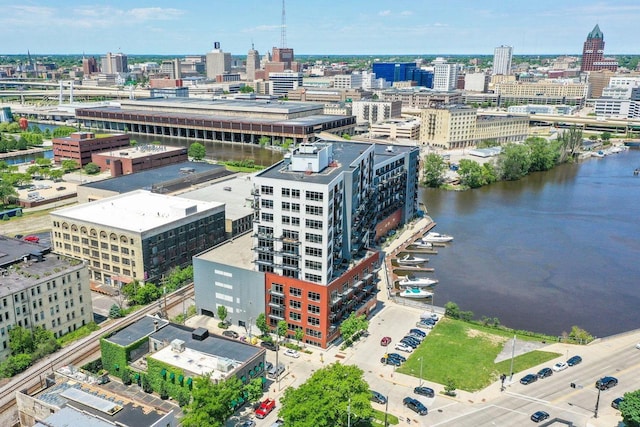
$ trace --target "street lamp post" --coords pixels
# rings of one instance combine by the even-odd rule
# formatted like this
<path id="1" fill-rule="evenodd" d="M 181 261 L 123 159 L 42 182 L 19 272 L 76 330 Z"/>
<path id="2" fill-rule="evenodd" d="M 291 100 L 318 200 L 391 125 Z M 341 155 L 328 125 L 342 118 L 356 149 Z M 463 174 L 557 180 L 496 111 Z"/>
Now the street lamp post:
<path id="1" fill-rule="evenodd" d="M 384 427 L 388 427 L 388 423 L 387 419 L 388 413 L 388 407 L 389 397 L 387 394 L 386 398 L 385 407 L 385 412 Z"/>
<path id="2" fill-rule="evenodd" d="M 598 413 L 600 397 L 601 390 L 602 389 L 598 388 L 598 392 L 597 397 L 594 414 L 594 418 L 598 418 Z"/>
<path id="3" fill-rule="evenodd" d="M 514 335 L 512 349 L 512 353 L 510 371 L 510 383 L 513 379 L 513 367 L 514 363 L 515 351 L 516 335 Z"/>

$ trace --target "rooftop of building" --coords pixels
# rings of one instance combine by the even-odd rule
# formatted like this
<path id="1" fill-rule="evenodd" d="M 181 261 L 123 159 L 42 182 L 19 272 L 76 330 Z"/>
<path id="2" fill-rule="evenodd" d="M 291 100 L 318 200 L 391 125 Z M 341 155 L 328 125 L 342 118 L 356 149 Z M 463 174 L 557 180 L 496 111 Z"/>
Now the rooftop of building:
<path id="1" fill-rule="evenodd" d="M 157 98 L 145 98 L 147 99 L 129 100 L 120 101 L 122 109 L 155 108 L 180 108 L 197 111 L 202 111 L 202 114 L 208 114 L 212 111 L 218 110 L 229 111 L 236 111 L 240 113 L 245 113 L 249 112 L 260 113 L 290 114 L 317 110 L 319 106 L 317 103 L 294 102 L 273 102 L 266 100 L 226 99 L 214 99 L 178 98 L 171 99 Z"/>
<path id="2" fill-rule="evenodd" d="M 248 270 L 254 270 L 254 254 L 252 249 L 253 245 L 253 238 L 251 233 L 246 233 L 201 253 L 196 256 L 199 259 L 218 263 Z"/>
<path id="3" fill-rule="evenodd" d="M 155 330 L 163 327 L 169 324 L 167 320 L 147 315 L 135 322 L 124 328 L 119 330 L 107 338 L 105 340 L 124 347 L 152 334 Z"/>
<path id="4" fill-rule="evenodd" d="M 206 202 L 158 194 L 143 190 L 134 191 L 79 205 L 54 211 L 50 214 L 54 217 L 59 217 L 89 223 L 97 223 L 111 228 L 133 232 L 140 233 L 173 223 L 194 214 L 212 210 L 223 207 L 223 203 Z"/>
<path id="5" fill-rule="evenodd" d="M 314 144 L 318 146 L 332 144 L 332 156 L 329 166 L 316 173 L 310 173 L 307 171 L 295 171 L 290 168 L 292 158 L 286 158 L 267 169 L 255 175 L 264 178 L 287 180 L 292 180 L 314 184 L 328 184 L 342 173 L 352 169 L 352 163 L 373 144 L 348 141 L 318 140 Z M 387 158 L 406 152 L 410 151 L 416 147 L 410 147 L 381 144 L 374 144 L 374 165 L 379 161 L 383 161 Z"/>
<path id="6" fill-rule="evenodd" d="M 56 137 L 52 139 L 57 140 L 65 140 L 82 141 L 113 137 L 118 137 L 125 136 L 129 137 L 125 134 L 103 133 L 98 133 L 83 131 L 74 132 L 67 136 L 63 137 Z M 92 108 L 99 108 L 103 106 L 98 106 Z"/>
<path id="7" fill-rule="evenodd" d="M 0 236 L 0 297 L 4 297 L 29 288 L 39 283 L 46 281 L 48 277 L 56 277 L 68 271 L 76 270 L 82 261 L 50 253 L 48 248 L 35 244 L 16 239 Z"/>
<path id="8" fill-rule="evenodd" d="M 223 115 L 217 115 L 213 112 L 204 110 L 199 112 L 182 113 L 162 111 L 155 111 L 143 109 L 128 109 L 124 110 L 119 107 L 97 107 L 96 109 L 105 112 L 118 113 L 127 112 L 125 113 L 159 117 L 202 120 L 205 115 L 207 120 L 218 121 L 232 121 L 256 124 L 265 124 L 293 126 L 297 125 L 306 126 L 315 126 L 334 121 L 338 119 L 342 119 L 346 116 L 333 115 L 315 114 L 289 119 L 272 118 Z M 323 108 L 321 104 L 315 103 L 316 111 Z M 278 113 L 288 114 L 295 113 L 295 111 L 283 111 Z M 257 109 L 254 111 L 258 115 L 263 110 Z M 187 98 L 191 101 L 196 99 Z M 249 102 L 258 102 L 256 101 L 246 101 Z"/>
<path id="9" fill-rule="evenodd" d="M 121 158 L 128 158 L 133 159 L 146 157 L 150 155 L 161 153 L 173 153 L 182 152 L 187 153 L 187 148 L 152 144 L 142 144 L 134 146 L 126 147 L 102 152 L 95 154 L 106 156 Z"/>
<path id="10" fill-rule="evenodd" d="M 72 425 L 77 426 L 82 425 L 103 427 L 117 425 L 126 426 L 136 426 L 153 425 L 163 418 L 166 414 L 152 407 L 120 395 L 115 394 L 94 385 L 81 382 L 60 376 L 56 376 L 56 383 L 33 396 L 38 400 L 62 409 L 36 425 L 45 426 L 65 427 Z"/>
<path id="11" fill-rule="evenodd" d="M 480 114 L 477 115 L 477 122 L 498 121 L 507 119 L 518 118 L 529 120 L 529 115 L 525 113 L 521 114 L 510 114 L 502 115 Z"/>
<path id="12" fill-rule="evenodd" d="M 161 185 L 162 183 L 189 176 L 219 171 L 220 175 L 217 178 L 231 174 L 232 172 L 227 171 L 223 165 L 215 165 L 204 162 L 193 162 L 187 161 L 147 170 L 99 181 L 83 184 L 86 187 L 122 193 L 140 189 L 150 190 L 155 186 Z"/>
<path id="13" fill-rule="evenodd" d="M 233 220 L 245 217 L 253 214 L 253 210 L 252 206 L 253 198 L 251 191 L 253 187 L 251 180 L 251 175 L 245 175 L 239 176 L 237 175 L 230 178 L 225 179 L 200 188 L 179 194 L 178 197 L 209 202 L 221 202 L 225 203 L 225 218 Z"/>

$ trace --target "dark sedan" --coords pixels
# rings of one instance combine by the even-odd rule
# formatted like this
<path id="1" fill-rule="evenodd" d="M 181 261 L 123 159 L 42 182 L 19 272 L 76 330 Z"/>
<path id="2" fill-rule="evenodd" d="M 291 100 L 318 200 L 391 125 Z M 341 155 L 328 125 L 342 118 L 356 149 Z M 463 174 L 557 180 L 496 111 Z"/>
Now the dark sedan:
<path id="1" fill-rule="evenodd" d="M 581 363 L 582 362 L 582 358 L 581 357 L 576 355 L 567 360 L 567 363 L 569 367 L 574 366 Z"/>
<path id="2" fill-rule="evenodd" d="M 614 377 L 610 376 L 605 376 L 597 381 L 595 385 L 596 388 L 600 390 L 606 390 L 615 386 L 618 384 L 618 379 Z"/>
<path id="3" fill-rule="evenodd" d="M 371 401 L 381 404 L 386 404 L 387 400 L 385 396 L 378 392 L 372 390 L 371 393 Z"/>
<path id="4" fill-rule="evenodd" d="M 546 367 L 546 368 L 541 369 L 537 374 L 538 378 L 542 379 L 550 376 L 554 373 L 553 372 L 551 368 Z"/>
<path id="5" fill-rule="evenodd" d="M 531 415 L 531 419 L 532 421 L 537 423 L 545 420 L 549 418 L 549 414 L 547 412 L 543 411 L 538 411 Z"/>
<path id="6" fill-rule="evenodd" d="M 414 389 L 414 393 L 420 395 L 425 396 L 431 398 L 433 398 L 435 394 L 433 389 L 428 387 L 420 386 L 422 387 L 415 387 Z"/>
<path id="7" fill-rule="evenodd" d="M 428 411 L 426 407 L 419 401 L 410 397 L 405 397 L 403 400 L 403 404 L 412 410 L 420 415 L 427 415 Z"/>
<path id="8" fill-rule="evenodd" d="M 527 385 L 537 381 L 538 378 L 537 375 L 531 374 L 529 374 L 520 379 L 520 383 L 524 385 Z"/>

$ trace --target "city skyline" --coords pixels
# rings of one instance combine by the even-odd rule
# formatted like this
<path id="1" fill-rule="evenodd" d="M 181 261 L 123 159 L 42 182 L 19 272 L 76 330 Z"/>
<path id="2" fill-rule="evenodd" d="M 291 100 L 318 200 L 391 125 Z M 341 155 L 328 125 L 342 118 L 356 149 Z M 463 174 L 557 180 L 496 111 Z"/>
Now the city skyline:
<path id="1" fill-rule="evenodd" d="M 634 34 L 634 24 L 640 17 L 640 4 L 631 0 L 609 1 L 565 1 L 560 4 L 547 0 L 531 3 L 506 4 L 496 0 L 477 2 L 457 0 L 444 3 L 368 1 L 365 8 L 361 2 L 345 2 L 309 0 L 302 3 L 289 1 L 286 5 L 287 47 L 295 48 L 296 54 L 361 55 L 415 54 L 490 55 L 496 46 L 505 45 L 513 46 L 514 55 L 533 54 L 566 54 L 579 55 L 586 36 L 597 23 L 604 33 L 608 55 L 637 53 L 636 41 L 628 34 Z M 6 5 L 0 21 L 0 36 L 11 41 L 0 54 L 66 54 L 115 52 L 165 55 L 204 54 L 212 50 L 214 42 L 219 41 L 223 51 L 245 56 L 252 44 L 262 54 L 281 44 L 281 22 L 282 2 L 278 0 L 235 2 L 209 1 L 193 6 L 161 0 L 136 2 L 136 8 L 121 0 L 111 1 L 108 6 L 96 5 L 84 0 L 71 0 L 61 3 L 47 0 L 35 0 L 19 5 Z"/>

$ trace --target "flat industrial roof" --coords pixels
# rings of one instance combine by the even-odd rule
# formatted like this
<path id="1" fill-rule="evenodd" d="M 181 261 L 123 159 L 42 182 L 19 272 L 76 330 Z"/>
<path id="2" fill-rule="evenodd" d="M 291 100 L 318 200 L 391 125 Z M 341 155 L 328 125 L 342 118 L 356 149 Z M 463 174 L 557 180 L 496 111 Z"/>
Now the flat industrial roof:
<path id="1" fill-rule="evenodd" d="M 239 362 L 244 363 L 253 358 L 260 353 L 265 351 L 263 348 L 244 343 L 238 340 L 230 339 L 216 335 L 210 335 L 202 341 L 193 338 L 192 333 L 195 329 L 180 325 L 169 323 L 168 325 L 160 329 L 152 334 L 153 339 L 164 342 L 170 342 L 176 339 L 183 341 L 185 343 L 185 347 L 206 354 Z"/>
<path id="2" fill-rule="evenodd" d="M 162 328 L 170 323 L 166 320 L 147 315 L 123 329 L 118 331 L 106 339 L 106 340 L 124 347 L 133 343 L 147 336 L 151 335 L 156 327 L 156 321 L 158 328 Z"/>
<path id="3" fill-rule="evenodd" d="M 91 223 L 98 223 L 108 227 L 139 233 L 157 228 L 187 217 L 194 214 L 213 210 L 217 208 L 223 208 L 223 203 L 206 202 L 158 194 L 143 190 L 138 190 L 83 204 L 54 211 L 50 214 L 56 216 Z"/>
<path id="4" fill-rule="evenodd" d="M 228 241 L 215 247 L 197 255 L 196 258 L 201 259 L 248 270 L 254 270 L 254 254 L 252 249 L 253 241 L 252 233 L 247 233 Z"/>
<path id="5" fill-rule="evenodd" d="M 225 203 L 225 218 L 233 220 L 245 217 L 249 215 L 253 214 L 251 189 L 252 189 L 251 175 L 245 175 L 239 176 L 237 175 L 231 178 L 219 181 L 198 189 L 179 194 L 177 197 L 181 197 L 209 202 L 218 202 Z"/>
<path id="6" fill-rule="evenodd" d="M 180 147 L 150 144 L 139 144 L 139 145 L 120 148 L 116 148 L 94 154 L 98 155 L 115 157 L 126 158 L 133 158 L 131 159 L 146 157 L 153 154 L 164 152 L 177 152 L 182 151 L 187 152 L 187 147 Z"/>
<path id="7" fill-rule="evenodd" d="M 320 109 L 322 104 L 307 102 L 294 102 L 263 100 L 235 99 L 210 99 L 188 98 L 145 98 L 147 99 L 129 100 L 124 100 L 120 102 L 122 108 L 127 110 L 141 106 L 172 108 L 181 108 L 199 110 L 217 110 L 247 112 L 268 112 L 280 114 L 288 114 Z"/>
<path id="8" fill-rule="evenodd" d="M 219 169 L 221 174 L 226 170 L 224 166 L 211 164 L 204 162 L 192 162 L 188 161 L 142 171 L 132 174 L 125 175 L 104 180 L 83 184 L 86 187 L 116 192 L 123 193 L 139 189 L 151 189 L 153 185 L 158 185 L 176 179 L 183 178 L 187 176 L 184 172 L 184 168 L 188 168 L 192 169 L 194 174 L 209 172 Z"/>

